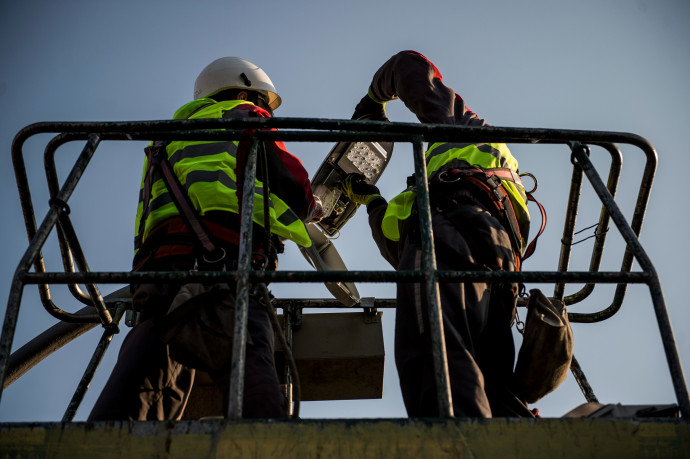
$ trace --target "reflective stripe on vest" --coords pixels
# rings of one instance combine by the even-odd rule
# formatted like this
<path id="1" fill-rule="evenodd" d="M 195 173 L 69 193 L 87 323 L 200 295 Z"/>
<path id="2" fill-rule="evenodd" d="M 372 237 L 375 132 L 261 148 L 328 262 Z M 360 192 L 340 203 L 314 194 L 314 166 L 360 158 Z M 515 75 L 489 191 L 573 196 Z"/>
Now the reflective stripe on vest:
<path id="1" fill-rule="evenodd" d="M 505 144 L 499 143 L 469 144 L 455 143 L 435 143 L 426 151 L 427 175 L 428 179 L 433 179 L 441 171 L 451 168 L 462 168 L 477 166 L 487 169 L 492 168 L 508 168 L 516 172 L 518 171 L 518 163 Z M 385 237 L 394 241 L 400 241 L 400 224 L 410 216 L 416 197 L 416 192 L 412 187 L 392 199 L 389 203 L 382 221 L 382 230 Z M 522 186 L 507 180 L 501 180 L 502 184 L 508 194 L 516 214 L 522 235 L 522 246 L 526 246 L 529 227 L 529 217 L 526 194 Z"/>
<path id="2" fill-rule="evenodd" d="M 209 211 L 224 211 L 238 213 L 238 201 L 235 169 L 238 141 L 213 142 L 203 141 L 173 141 L 167 147 L 168 157 L 177 177 L 186 189 L 190 199 L 197 211 L 203 216 Z M 160 175 L 155 174 L 147 214 L 143 216 L 143 179 L 134 232 L 138 232 L 140 219 L 145 218 L 144 241 L 152 230 L 169 218 L 180 215 Z M 304 224 L 282 199 L 271 192 L 268 202 L 271 232 L 281 237 L 289 239 L 304 247 L 309 247 L 311 242 Z M 263 227 L 264 215 L 264 189 L 261 181 L 255 179 L 253 221 Z M 189 118 L 209 118 L 219 114 L 217 105 L 222 106 L 223 110 L 230 110 L 246 101 L 228 101 L 218 103 L 211 107 L 202 109 Z M 144 175 L 148 166 L 145 160 Z"/>

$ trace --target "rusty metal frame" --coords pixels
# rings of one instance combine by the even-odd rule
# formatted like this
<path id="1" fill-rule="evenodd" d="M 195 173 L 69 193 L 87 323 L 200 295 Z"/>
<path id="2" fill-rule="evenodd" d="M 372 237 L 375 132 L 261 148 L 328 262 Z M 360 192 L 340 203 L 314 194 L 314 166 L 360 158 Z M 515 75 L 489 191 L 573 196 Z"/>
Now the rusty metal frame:
<path id="1" fill-rule="evenodd" d="M 555 282 L 554 296 L 572 304 L 587 298 L 596 283 L 617 283 L 614 300 L 608 308 L 592 314 L 568 313 L 571 321 L 588 323 L 607 319 L 620 310 L 628 283 L 644 283 L 649 287 L 664 349 L 680 410 L 684 418 L 690 417 L 690 401 L 658 275 L 638 239 L 657 164 L 657 154 L 647 140 L 634 134 L 613 132 L 491 127 L 476 127 L 294 118 L 268 119 L 204 120 L 92 123 L 39 123 L 28 126 L 17 134 L 11 149 L 29 243 L 13 277 L 0 343 L 0 397 L 9 365 L 10 355 L 23 289 L 27 284 L 37 284 L 44 309 L 60 320 L 88 327 L 100 322 L 106 330 L 80 385 L 85 390 L 105 348 L 121 317 L 121 308 L 115 314 L 100 294 L 98 284 L 141 282 L 197 281 L 210 282 L 233 279 L 238 282 L 238 298 L 236 340 L 242 344 L 250 284 L 258 282 L 314 282 L 337 281 L 378 282 L 423 281 L 427 288 L 434 339 L 434 356 L 440 413 L 445 417 L 453 416 L 447 373 L 437 282 Z M 240 270 L 225 272 L 90 272 L 70 220 L 68 201 L 97 147 L 103 140 L 222 140 L 237 139 L 242 130 L 276 128 L 282 131 L 258 131 L 254 141 L 262 139 L 302 142 L 329 142 L 350 140 L 411 142 L 413 147 L 425 260 L 422 271 L 264 272 L 251 270 L 248 260 L 252 226 L 246 212 L 254 203 L 246 191 L 241 229 Z M 448 141 L 562 144 L 571 147 L 574 169 L 558 272 L 501 272 L 441 271 L 436 269 L 422 143 L 431 136 Z M 597 235 L 589 272 L 567 272 L 569 255 L 583 172 L 602 201 L 600 228 L 607 228 L 611 219 L 627 243 L 620 271 L 598 272 L 607 231 Z M 44 158 L 51 199 L 48 213 L 37 229 L 22 150 L 27 138 L 42 133 L 58 134 L 47 144 Z M 629 226 L 614 199 L 621 163 L 621 153 L 615 143 L 630 144 L 642 150 L 647 158 L 632 222 Z M 54 153 L 59 146 L 72 141 L 87 141 L 63 186 L 59 187 L 54 166 Z M 93 305 L 94 313 L 69 313 L 55 306 L 50 297 L 49 284 L 70 284 L 70 289 L 79 302 Z M 236 342 L 231 387 L 230 418 L 241 419 L 243 349 Z M 57 230 L 65 272 L 46 272 L 41 249 L 54 226 Z M 607 186 L 603 182 L 589 159 L 589 145 L 603 146 L 613 157 Z M 565 283 L 587 283 L 583 290 L 564 298 Z M 71 420 L 83 393 L 79 388 L 63 420 Z M 307 299 L 301 303 L 310 307 L 334 307 L 333 302 Z M 255 175 L 256 147 L 254 143 L 247 173 L 251 179 Z M 634 259 L 640 264 L 642 271 L 631 272 Z M 391 307 L 390 300 L 383 300 L 380 307 Z M 79 284 L 85 284 L 88 294 L 79 290 Z"/>

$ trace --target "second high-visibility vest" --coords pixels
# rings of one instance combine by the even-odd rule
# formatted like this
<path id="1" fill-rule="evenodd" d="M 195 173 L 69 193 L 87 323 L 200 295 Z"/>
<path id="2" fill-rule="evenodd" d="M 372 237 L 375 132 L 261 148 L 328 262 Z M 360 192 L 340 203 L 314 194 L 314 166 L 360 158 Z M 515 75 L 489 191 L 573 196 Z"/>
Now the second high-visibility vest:
<path id="1" fill-rule="evenodd" d="M 505 144 L 499 143 L 471 144 L 449 143 L 439 142 L 432 145 L 426 152 L 427 179 L 431 181 L 443 170 L 454 168 L 480 167 L 485 169 L 498 168 L 508 168 L 518 173 L 518 163 Z M 389 202 L 382 223 L 383 234 L 389 239 L 395 241 L 400 241 L 400 226 L 403 221 L 410 217 L 416 197 L 416 192 L 413 186 L 398 195 Z M 507 192 L 518 221 L 522 238 L 522 246 L 526 247 L 530 219 L 527 207 L 527 197 L 524 189 L 521 184 L 506 180 L 500 181 Z"/>
<path id="2" fill-rule="evenodd" d="M 237 192 L 236 155 L 239 141 L 172 141 L 166 148 L 169 160 L 180 182 L 186 189 L 192 203 L 201 216 L 210 211 L 224 211 L 238 213 L 239 205 Z M 143 206 L 143 177 L 140 193 L 140 198 L 135 225 L 135 240 L 145 241 L 151 231 L 166 220 L 180 215 L 161 177 L 155 177 L 148 206 Z M 312 245 L 304 224 L 291 208 L 279 197 L 272 192 L 267 200 L 269 210 L 270 226 L 271 232 L 283 238 L 289 239 L 304 247 Z M 239 105 L 249 103 L 241 100 L 216 102 L 210 99 L 198 99 L 180 108 L 172 119 L 221 118 Z M 263 183 L 257 179 L 254 188 L 254 222 L 263 226 L 265 197 Z M 138 234 L 142 217 L 145 221 L 142 237 Z M 143 174 L 146 174 L 148 166 L 145 161 Z"/>

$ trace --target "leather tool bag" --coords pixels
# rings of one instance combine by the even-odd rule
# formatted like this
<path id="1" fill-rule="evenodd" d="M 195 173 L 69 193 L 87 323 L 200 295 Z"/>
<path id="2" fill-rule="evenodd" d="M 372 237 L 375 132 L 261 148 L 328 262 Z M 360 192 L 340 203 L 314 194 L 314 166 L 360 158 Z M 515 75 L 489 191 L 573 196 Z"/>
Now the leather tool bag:
<path id="1" fill-rule="evenodd" d="M 202 371 L 213 372 L 229 368 L 232 358 L 233 341 L 235 318 L 235 301 L 234 290 L 226 283 L 207 285 L 195 283 L 183 285 L 175 297 L 167 314 L 154 326 L 154 332 L 169 346 L 171 357 L 179 363 Z M 247 341 L 251 341 L 248 334 Z"/>
<path id="2" fill-rule="evenodd" d="M 548 299 L 539 289 L 532 289 L 528 300 L 526 324 L 523 332 L 523 340 L 518 356 L 515 373 L 516 392 L 529 403 L 535 402 L 554 390 L 564 381 L 567 376 L 573 355 L 573 335 L 564 305 L 561 301 Z"/>

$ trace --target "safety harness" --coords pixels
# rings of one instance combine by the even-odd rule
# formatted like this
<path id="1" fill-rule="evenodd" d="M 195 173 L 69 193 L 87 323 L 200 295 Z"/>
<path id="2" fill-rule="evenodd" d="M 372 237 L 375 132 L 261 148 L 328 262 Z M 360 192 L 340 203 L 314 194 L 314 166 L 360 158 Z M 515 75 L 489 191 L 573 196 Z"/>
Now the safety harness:
<path id="1" fill-rule="evenodd" d="M 434 201 L 456 227 L 462 228 L 463 222 L 456 220 L 459 214 L 458 203 L 453 197 L 452 190 L 458 186 L 472 188 L 482 193 L 472 193 L 497 216 L 509 233 L 515 256 L 516 270 L 520 271 L 522 262 L 528 258 L 534 253 L 538 239 L 544 231 L 546 224 L 546 213 L 544 207 L 531 195 L 537 188 L 536 179 L 530 174 L 521 174 L 531 176 L 535 182 L 534 189 L 525 192 L 528 200 L 536 203 L 540 210 L 542 219 L 541 226 L 537 234 L 523 252 L 522 237 L 518 220 L 508 194 L 501 181 L 506 180 L 518 184 L 522 187 L 522 181 L 519 173 L 507 168 L 489 168 L 469 167 L 467 168 L 452 168 L 444 170 L 437 174 L 429 182 L 429 188 Z"/>
<path id="2" fill-rule="evenodd" d="M 180 182 L 168 158 L 166 148 L 170 141 L 157 141 L 145 148 L 147 160 L 147 169 L 145 174 L 143 190 L 143 217 L 140 221 L 138 234 L 143 236 L 146 211 L 150 201 L 154 176 L 159 172 L 180 215 L 171 219 L 153 230 L 147 239 L 155 245 L 155 240 L 163 237 L 168 247 L 158 247 L 152 258 L 158 258 L 171 255 L 189 254 L 194 250 L 190 247 L 189 232 L 194 235 L 197 243 L 193 245 L 201 247 L 203 261 L 207 266 L 222 263 L 226 265 L 236 260 L 230 260 L 220 241 L 227 242 L 238 247 L 241 235 L 224 225 L 219 225 L 207 220 L 200 218 L 185 189 Z M 263 247 L 254 247 L 252 255 L 253 265 L 258 268 L 266 268 L 270 258 L 265 255 L 281 251 L 271 236 L 270 229 L 270 220 L 266 214 L 268 209 L 264 209 L 264 217 L 266 240 Z M 243 134 L 238 151 L 238 157 L 246 157 L 242 153 L 249 144 L 249 138 L 254 134 L 254 130 L 246 130 Z M 149 257 L 135 257 L 134 270 L 139 269 Z M 241 202 L 242 181 L 238 180 L 238 196 Z M 262 173 L 267 174 L 265 158 L 262 162 Z M 260 157 L 266 154 L 262 147 Z M 180 250 L 180 246 L 189 248 Z"/>
<path id="3" fill-rule="evenodd" d="M 153 181 L 153 177 L 156 170 L 160 171 L 166 187 L 170 193 L 173 201 L 187 229 L 195 235 L 203 251 L 203 257 L 206 262 L 211 264 L 216 263 L 224 259 L 226 255 L 225 250 L 215 244 L 210 232 L 204 223 L 198 216 L 186 192 L 179 181 L 167 156 L 166 147 L 169 141 L 157 141 L 145 148 L 147 160 L 147 170 L 145 176 L 143 189 L 144 217 L 146 213 L 146 208 L 149 204 Z M 144 230 L 145 218 L 141 218 L 138 234 L 143 235 Z"/>

